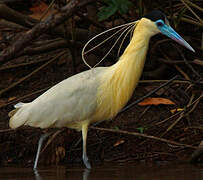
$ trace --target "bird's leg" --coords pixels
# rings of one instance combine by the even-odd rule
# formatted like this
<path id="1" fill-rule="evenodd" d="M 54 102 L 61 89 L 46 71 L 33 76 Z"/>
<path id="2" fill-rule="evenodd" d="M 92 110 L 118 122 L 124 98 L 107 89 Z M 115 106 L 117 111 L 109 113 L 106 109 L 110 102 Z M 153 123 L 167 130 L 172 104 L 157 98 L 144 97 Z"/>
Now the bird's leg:
<path id="1" fill-rule="evenodd" d="M 38 147 L 36 156 L 33 169 L 35 170 L 37 167 L 39 157 L 41 148 L 42 145 L 44 140 L 51 134 L 53 133 L 51 132 L 49 133 L 48 133 L 41 135 L 41 136 L 38 142 Z"/>
<path id="2" fill-rule="evenodd" d="M 82 156 L 84 164 L 85 164 L 86 168 L 91 169 L 91 166 L 88 160 L 86 149 L 86 143 L 88 128 L 88 124 L 84 124 L 82 127 L 82 131 L 83 145 L 83 156 Z"/>

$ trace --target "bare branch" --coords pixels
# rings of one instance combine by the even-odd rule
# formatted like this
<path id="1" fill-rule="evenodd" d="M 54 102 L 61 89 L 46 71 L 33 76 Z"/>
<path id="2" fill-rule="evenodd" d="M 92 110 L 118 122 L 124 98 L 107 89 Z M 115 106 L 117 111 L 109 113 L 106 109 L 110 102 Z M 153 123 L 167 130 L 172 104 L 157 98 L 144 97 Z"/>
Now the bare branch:
<path id="1" fill-rule="evenodd" d="M 63 22 L 74 13 L 77 9 L 86 4 L 90 2 L 90 0 L 82 1 L 82 3 L 81 4 L 79 0 L 71 0 L 66 6 L 62 7 L 60 11 L 47 17 L 47 18 L 39 23 L 30 30 L 26 32 L 26 33 L 19 37 L 19 39 L 10 46 L 2 51 L 0 54 L 0 65 L 4 64 L 6 62 L 15 57 L 15 55 L 25 47 L 34 39 L 38 37 L 43 33 L 47 32 L 57 26 Z"/>

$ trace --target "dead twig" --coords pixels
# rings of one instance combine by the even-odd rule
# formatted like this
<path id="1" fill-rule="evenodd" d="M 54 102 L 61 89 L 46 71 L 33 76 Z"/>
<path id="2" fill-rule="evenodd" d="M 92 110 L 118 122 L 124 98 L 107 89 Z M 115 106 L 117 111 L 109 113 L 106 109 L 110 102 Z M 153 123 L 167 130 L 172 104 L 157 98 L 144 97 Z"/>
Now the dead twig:
<path id="1" fill-rule="evenodd" d="M 58 40 L 54 42 L 53 42 L 43 45 L 42 45 L 38 47 L 30 47 L 26 48 L 19 53 L 18 56 L 27 55 L 31 55 L 35 54 L 44 53 L 48 51 L 50 51 L 62 48 L 68 47 L 69 45 L 66 40 L 60 39 L 62 40 Z"/>
<path id="2" fill-rule="evenodd" d="M 118 114 L 122 113 L 129 109 L 140 102 L 144 99 L 148 97 L 159 90 L 160 89 L 164 87 L 165 86 L 166 86 L 173 81 L 179 77 L 178 75 L 169 80 L 167 82 L 156 88 L 150 92 L 148 93 L 144 96 L 135 101 L 128 105 L 119 112 Z"/>
<path id="3" fill-rule="evenodd" d="M 191 68 L 191 70 L 198 78 L 202 78 L 201 77 L 195 69 L 189 64 L 181 50 L 179 48 L 178 49 L 176 45 L 172 44 L 172 46 L 174 46 L 178 51 L 183 59 L 185 63 L 188 67 L 190 70 Z"/>
<path id="4" fill-rule="evenodd" d="M 181 1 L 193 15 L 202 23 L 203 23 L 203 20 L 192 10 L 190 6 L 186 3 L 187 1 L 185 3 L 185 0 L 181 0 Z"/>
<path id="5" fill-rule="evenodd" d="M 55 0 L 51 0 L 53 1 L 51 2 L 46 10 L 41 16 L 39 21 L 41 21 L 52 7 L 53 7 Z"/>
<path id="6" fill-rule="evenodd" d="M 186 111 L 182 111 L 180 114 L 180 115 L 176 121 L 170 125 L 167 129 L 160 137 L 162 137 L 172 129 L 183 117 L 187 116 L 192 112 L 193 112 L 195 108 L 198 104 L 199 103 L 201 98 L 203 97 L 203 92 L 196 100 L 192 102 L 192 101 L 194 97 L 195 96 L 191 96 L 191 97 L 190 101 L 186 107 L 187 108 L 188 108 L 193 105 L 192 109 L 186 113 L 184 112 Z"/>
<path id="7" fill-rule="evenodd" d="M 47 57 L 44 59 L 43 59 L 36 61 L 32 61 L 24 63 L 18 64 L 9 65 L 1 67 L 0 66 L 0 71 L 8 70 L 17 68 L 31 65 L 41 63 L 47 61 L 48 61 Z"/>
<path id="8" fill-rule="evenodd" d="M 90 2 L 92 2 L 90 0 L 86 0 L 81 2 L 81 4 L 79 0 L 71 0 L 67 5 L 60 9 L 60 13 L 55 13 L 47 17 L 47 18 L 36 25 L 30 30 L 28 31 L 23 35 L 15 42 L 10 46 L 2 51 L 0 54 L 0 65 L 1 65 L 6 62 L 13 58 L 17 53 L 18 52 L 19 52 L 28 44 L 35 38 L 39 37 L 41 34 L 53 29 L 55 27 L 62 23 L 69 17 L 79 8 L 81 8 L 81 6 L 85 5 Z"/>
<path id="9" fill-rule="evenodd" d="M 0 130 L 0 133 L 11 132 L 9 131 L 14 131 L 14 129 L 2 129 L 4 130 Z"/>
<path id="10" fill-rule="evenodd" d="M 186 80 L 191 80 L 189 76 L 177 65 L 174 65 L 175 67 Z"/>
<path id="11" fill-rule="evenodd" d="M 176 142 L 171 140 L 169 140 L 162 138 L 149 135 L 139 133 L 135 132 L 131 132 L 122 130 L 117 130 L 105 128 L 101 128 L 92 126 L 89 128 L 92 129 L 97 130 L 110 132 L 122 134 L 132 135 L 140 137 L 147 138 L 163 142 L 176 145 L 179 146 L 181 146 L 187 148 L 197 149 L 197 147 L 190 145 L 185 144 Z"/>
<path id="12" fill-rule="evenodd" d="M 29 29 L 25 27 L 20 25 L 13 22 L 8 21 L 4 19 L 1 19 L 0 22 L 0 27 L 1 29 L 8 28 L 12 30 L 13 31 L 20 30 L 25 31 L 23 30 L 27 30 Z"/>
<path id="13" fill-rule="evenodd" d="M 202 130 L 203 132 L 203 127 L 195 126 L 189 126 L 191 127 L 186 127 L 190 129 L 195 129 Z"/>
<path id="14" fill-rule="evenodd" d="M 1 17 L 0 26 L 1 24 L 4 28 L 7 27 L 14 29 L 27 30 L 29 29 L 27 28 L 31 28 L 38 23 L 40 23 L 40 21 L 24 15 L 12 9 L 11 9 L 4 4 L 2 6 L 0 2 L 0 19 Z M 85 29 L 79 28 L 75 28 L 75 34 L 76 40 L 84 41 L 85 42 L 95 35 L 91 33 L 91 32 Z M 61 26 L 57 26 L 53 29 L 52 27 L 51 32 L 48 31 L 47 33 L 53 35 L 53 34 L 61 37 L 64 38 L 64 31 L 62 27 Z M 68 33 L 68 38 L 72 37 L 71 36 L 71 33 Z M 85 2 L 86 4 L 88 0 L 87 0 L 83 2 Z M 3 13 L 5 11 L 6 9 L 6 13 Z M 13 18 L 13 17 L 17 17 L 18 18 Z M 2 12 L 1 10 L 2 8 L 3 10 Z M 88 1 L 91 2 L 90 0 Z M 82 2 L 81 5 L 82 7 Z M 2 14 L 2 17 L 1 15 Z M 12 18 L 9 18 L 10 17 Z"/>
<path id="15" fill-rule="evenodd" d="M 186 2 L 191 6 L 197 9 L 202 12 L 203 12 L 203 8 L 200 8 L 202 7 L 195 4 L 189 0 L 185 0 L 185 2 Z M 195 1 L 194 0 L 194 2 L 195 2 Z"/>
<path id="16" fill-rule="evenodd" d="M 17 24 L 19 24 L 25 27 L 31 27 L 38 21 L 28 16 L 22 14 L 10 8 L 6 5 L 0 1 L 0 19 L 4 19 L 8 21 L 15 22 Z"/>
<path id="17" fill-rule="evenodd" d="M 195 64 L 203 66 L 203 61 L 198 59 L 194 59 L 193 63 L 194 61 L 194 65 Z"/>
<path id="18" fill-rule="evenodd" d="M 184 22 L 188 23 L 199 26 L 199 27 L 203 27 L 203 23 L 196 21 L 193 20 L 188 18 L 182 17 L 179 19 Z M 178 18 L 178 16 L 173 16 L 176 18 Z"/>
<path id="19" fill-rule="evenodd" d="M 0 96 L 4 93 L 16 86 L 18 85 L 29 78 L 36 73 L 45 67 L 49 64 L 56 60 L 58 58 L 66 53 L 67 52 L 63 52 L 61 53 L 50 60 L 42 65 L 38 68 L 36 69 L 32 72 L 26 76 L 22 78 L 16 82 L 15 82 L 6 88 L 1 90 L 0 92 Z"/>
<path id="20" fill-rule="evenodd" d="M 168 80 L 140 80 L 139 83 L 163 83 L 168 82 Z M 186 84 L 190 84 L 191 82 L 187 80 L 174 80 L 173 83 L 177 83 Z"/>
<path id="21" fill-rule="evenodd" d="M 41 151 L 40 153 L 43 153 L 48 146 L 55 138 L 55 137 L 65 130 L 65 128 L 61 129 L 60 129 L 55 132 L 48 140 L 44 147 Z"/>
<path id="22" fill-rule="evenodd" d="M 172 61 L 168 59 L 167 60 L 163 58 L 158 58 L 158 61 L 163 62 L 167 64 L 185 64 L 185 62 L 181 60 L 174 60 Z M 203 66 L 203 61 L 198 59 L 194 59 L 193 61 L 187 61 L 188 64 L 194 64 Z"/>
<path id="23" fill-rule="evenodd" d="M 51 87 L 47 87 L 42 89 L 41 89 L 31 93 L 23 96 L 14 100 L 0 106 L 0 109 L 9 105 L 19 102 L 23 101 L 22 100 L 34 95 L 35 95 L 44 91 L 45 91 Z"/>

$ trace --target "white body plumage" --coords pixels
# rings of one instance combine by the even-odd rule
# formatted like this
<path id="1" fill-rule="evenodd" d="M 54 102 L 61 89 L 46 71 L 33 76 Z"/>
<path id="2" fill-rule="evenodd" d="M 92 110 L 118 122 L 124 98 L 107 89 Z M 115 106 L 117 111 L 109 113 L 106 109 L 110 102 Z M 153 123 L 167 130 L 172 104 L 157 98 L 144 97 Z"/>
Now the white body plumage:
<path id="1" fill-rule="evenodd" d="M 10 128 L 16 128 L 23 125 L 28 125 L 33 127 L 48 128 L 54 127 L 58 128 L 65 127 L 73 128 L 81 130 L 81 121 L 90 119 L 91 115 L 95 112 L 96 108 L 96 98 L 97 90 L 100 81 L 100 77 L 105 69 L 105 67 L 98 67 L 75 75 L 69 78 L 62 81 L 51 88 L 43 94 L 31 102 L 29 103 L 21 103 L 16 105 L 17 111 L 11 118 L 9 124 Z"/>

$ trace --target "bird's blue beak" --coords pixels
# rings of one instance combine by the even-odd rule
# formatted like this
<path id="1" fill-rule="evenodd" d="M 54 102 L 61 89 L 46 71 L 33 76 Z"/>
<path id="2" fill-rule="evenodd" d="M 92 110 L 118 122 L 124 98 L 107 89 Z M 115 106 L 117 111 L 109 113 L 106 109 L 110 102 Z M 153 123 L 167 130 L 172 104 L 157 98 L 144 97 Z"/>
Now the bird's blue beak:
<path id="1" fill-rule="evenodd" d="M 157 26 L 158 28 L 161 32 L 163 34 L 167 36 L 175 41 L 180 44 L 184 46 L 188 49 L 194 52 L 196 51 L 181 37 L 181 36 L 170 26 L 163 23 L 161 26 Z"/>

